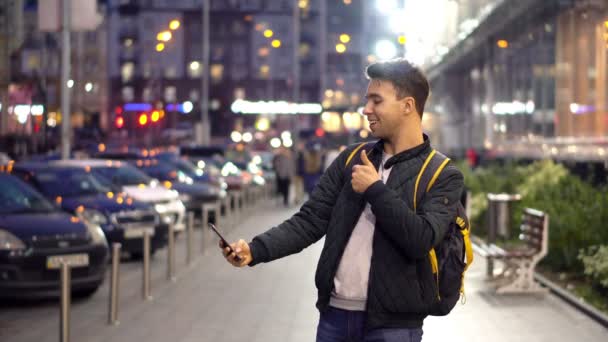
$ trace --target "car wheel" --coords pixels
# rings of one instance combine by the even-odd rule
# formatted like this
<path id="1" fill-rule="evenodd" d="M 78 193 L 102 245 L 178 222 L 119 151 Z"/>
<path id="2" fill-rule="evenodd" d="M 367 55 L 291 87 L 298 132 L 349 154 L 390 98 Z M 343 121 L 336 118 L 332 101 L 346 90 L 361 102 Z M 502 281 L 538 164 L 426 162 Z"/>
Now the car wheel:
<path id="1" fill-rule="evenodd" d="M 100 285 L 96 285 L 96 286 L 90 288 L 86 288 L 77 290 L 74 290 L 73 293 L 72 293 L 75 298 L 87 298 L 92 296 L 98 289 Z"/>

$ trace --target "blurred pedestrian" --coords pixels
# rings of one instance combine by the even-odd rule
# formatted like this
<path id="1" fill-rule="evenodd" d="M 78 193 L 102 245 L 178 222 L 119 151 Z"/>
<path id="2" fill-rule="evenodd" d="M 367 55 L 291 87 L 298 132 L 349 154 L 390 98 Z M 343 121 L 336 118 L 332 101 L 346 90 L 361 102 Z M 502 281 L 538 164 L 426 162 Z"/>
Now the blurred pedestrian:
<path id="1" fill-rule="evenodd" d="M 289 206 L 289 190 L 292 176 L 293 172 L 293 162 L 290 157 L 289 152 L 286 148 L 280 148 L 275 156 L 273 160 L 273 166 L 276 173 L 277 179 L 277 188 L 279 193 L 283 198 L 283 202 L 285 206 Z"/>
<path id="2" fill-rule="evenodd" d="M 368 84 L 364 114 L 369 122 L 372 135 L 380 140 L 373 144 L 350 146 L 339 155 L 323 175 L 309 199 L 295 215 L 279 225 L 257 236 L 249 244 L 242 240 L 231 244 L 239 258 L 227 248 L 222 248 L 227 261 L 236 267 L 253 266 L 299 252 L 324 237 L 324 245 L 318 264 L 315 280 L 318 291 L 317 307 L 321 313 L 317 331 L 317 342 L 357 341 L 421 341 L 423 321 L 432 305 L 437 302 L 437 289 L 428 252 L 440 242 L 454 217 L 463 186 L 463 176 L 453 165 L 447 165 L 415 209 L 412 199 L 417 182 L 416 177 L 425 161 L 433 152 L 429 139 L 422 131 L 422 117 L 430 86 L 422 72 L 404 59 L 373 63 L 367 68 Z"/>
<path id="3" fill-rule="evenodd" d="M 323 163 L 324 157 L 322 153 L 321 144 L 317 142 L 312 144 L 303 154 L 303 173 L 304 189 L 306 193 L 310 196 L 314 188 L 318 182 L 323 172 Z"/>

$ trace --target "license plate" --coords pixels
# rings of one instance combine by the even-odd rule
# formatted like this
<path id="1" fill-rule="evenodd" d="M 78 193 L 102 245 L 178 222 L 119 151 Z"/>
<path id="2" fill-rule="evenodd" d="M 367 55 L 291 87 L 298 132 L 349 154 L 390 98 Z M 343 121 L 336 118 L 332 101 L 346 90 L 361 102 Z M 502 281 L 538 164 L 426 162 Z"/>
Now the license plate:
<path id="1" fill-rule="evenodd" d="M 84 267 L 89 265 L 89 255 L 85 253 L 80 254 L 59 255 L 51 256 L 47 256 L 47 269 L 56 269 L 60 268 L 62 262 L 66 263 L 72 267 Z"/>
<path id="2" fill-rule="evenodd" d="M 144 228 L 131 228 L 125 229 L 124 233 L 124 237 L 128 239 L 138 238 L 142 238 L 144 234 L 147 231 L 149 233 L 150 237 L 154 236 L 155 231 L 154 228 L 148 227 Z"/>

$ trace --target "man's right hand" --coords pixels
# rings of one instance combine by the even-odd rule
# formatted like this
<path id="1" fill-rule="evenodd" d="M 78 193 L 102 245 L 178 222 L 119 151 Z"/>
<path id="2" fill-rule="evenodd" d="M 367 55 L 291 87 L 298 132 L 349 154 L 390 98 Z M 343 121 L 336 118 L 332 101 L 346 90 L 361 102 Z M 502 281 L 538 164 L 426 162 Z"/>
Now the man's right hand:
<path id="1" fill-rule="evenodd" d="M 242 267 L 248 265 L 252 261 L 252 257 L 250 249 L 248 244 L 243 240 L 241 239 L 234 243 L 229 244 L 236 253 L 230 251 L 228 247 L 224 245 L 222 241 L 219 242 L 219 246 L 224 256 L 229 263 L 236 267 Z M 237 254 L 239 258 L 236 258 Z"/>

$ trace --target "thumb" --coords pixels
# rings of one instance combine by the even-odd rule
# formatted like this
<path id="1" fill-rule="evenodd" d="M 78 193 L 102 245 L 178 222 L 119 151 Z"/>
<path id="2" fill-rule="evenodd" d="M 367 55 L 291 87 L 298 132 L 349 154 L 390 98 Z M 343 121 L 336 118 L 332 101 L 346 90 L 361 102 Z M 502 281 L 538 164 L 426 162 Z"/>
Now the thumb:
<path id="1" fill-rule="evenodd" d="M 373 166 L 372 162 L 368 159 L 367 155 L 365 150 L 364 149 L 361 153 L 361 159 L 364 165 L 371 166 Z"/>

